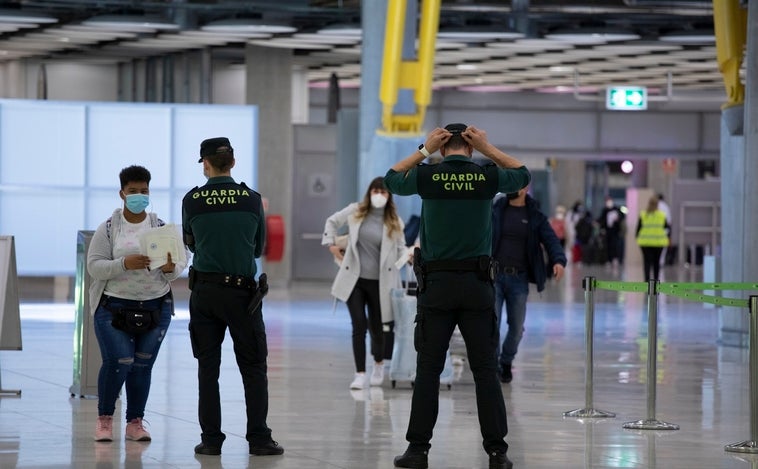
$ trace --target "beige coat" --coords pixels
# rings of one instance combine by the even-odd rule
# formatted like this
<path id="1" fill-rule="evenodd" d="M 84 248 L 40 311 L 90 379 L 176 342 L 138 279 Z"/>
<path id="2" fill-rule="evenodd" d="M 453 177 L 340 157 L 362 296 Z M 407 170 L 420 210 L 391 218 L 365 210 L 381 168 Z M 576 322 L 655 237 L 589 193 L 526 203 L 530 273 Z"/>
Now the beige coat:
<path id="1" fill-rule="evenodd" d="M 357 282 L 360 272 L 360 261 L 357 249 L 357 240 L 361 221 L 356 219 L 354 215 L 358 207 L 358 203 L 353 203 L 327 218 L 322 239 L 322 245 L 333 245 L 339 229 L 344 226 L 348 225 L 348 242 L 343 259 L 332 286 L 331 293 L 334 297 L 343 302 L 347 301 Z M 394 233 L 391 239 L 389 235 L 388 227 L 384 225 L 382 241 L 380 251 L 380 266 L 379 287 L 382 323 L 393 321 L 393 315 L 391 307 L 391 289 L 400 284 L 399 272 L 395 265 L 396 262 L 406 251 L 402 220 L 400 220 L 401 231 Z"/>

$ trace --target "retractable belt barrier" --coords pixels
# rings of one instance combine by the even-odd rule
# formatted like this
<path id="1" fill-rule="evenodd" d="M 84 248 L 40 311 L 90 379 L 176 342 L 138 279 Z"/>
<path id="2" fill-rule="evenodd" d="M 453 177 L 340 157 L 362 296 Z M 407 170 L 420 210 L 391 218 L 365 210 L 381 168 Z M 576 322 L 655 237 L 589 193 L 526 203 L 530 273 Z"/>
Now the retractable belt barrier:
<path id="1" fill-rule="evenodd" d="M 726 451 L 749 453 L 758 453 L 758 296 L 751 296 L 747 299 L 728 298 L 700 293 L 698 290 L 709 290 L 758 291 L 758 283 L 726 283 L 660 282 L 653 280 L 646 282 L 599 281 L 593 277 L 585 277 L 582 284 L 585 294 L 585 331 L 586 353 L 585 380 L 585 408 L 564 412 L 563 417 L 591 418 L 615 417 L 615 413 L 599 410 L 593 407 L 594 292 L 599 289 L 623 292 L 646 292 L 648 303 L 647 402 L 647 418 L 623 424 L 623 428 L 641 430 L 679 430 L 678 425 L 657 420 L 655 416 L 657 363 L 657 313 L 658 295 L 663 294 L 715 305 L 748 308 L 750 319 L 749 342 L 749 383 L 751 430 L 750 440 L 724 446 Z"/>

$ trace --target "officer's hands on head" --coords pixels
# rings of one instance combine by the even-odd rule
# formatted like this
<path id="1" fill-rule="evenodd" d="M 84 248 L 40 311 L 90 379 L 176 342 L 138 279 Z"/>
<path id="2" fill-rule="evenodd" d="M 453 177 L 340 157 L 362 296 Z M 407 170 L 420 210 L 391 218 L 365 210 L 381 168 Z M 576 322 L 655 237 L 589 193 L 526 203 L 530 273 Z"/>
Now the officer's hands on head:
<path id="1" fill-rule="evenodd" d="M 453 135 L 449 131 L 443 128 L 436 128 L 429 133 L 426 140 L 424 144 L 425 148 L 431 153 L 433 153 L 440 149 L 450 138 Z"/>
<path id="2" fill-rule="evenodd" d="M 476 150 L 480 151 L 489 143 L 487 137 L 486 131 L 477 128 L 473 126 L 469 126 L 461 135 L 465 141 L 469 144 Z"/>
<path id="3" fill-rule="evenodd" d="M 477 128 L 473 126 L 469 126 L 461 135 L 465 141 L 477 150 L 483 150 L 489 143 L 487 137 L 486 131 Z M 452 133 L 443 128 L 436 128 L 428 134 L 426 141 L 424 145 L 429 152 L 433 153 L 445 145 L 452 135 Z"/>

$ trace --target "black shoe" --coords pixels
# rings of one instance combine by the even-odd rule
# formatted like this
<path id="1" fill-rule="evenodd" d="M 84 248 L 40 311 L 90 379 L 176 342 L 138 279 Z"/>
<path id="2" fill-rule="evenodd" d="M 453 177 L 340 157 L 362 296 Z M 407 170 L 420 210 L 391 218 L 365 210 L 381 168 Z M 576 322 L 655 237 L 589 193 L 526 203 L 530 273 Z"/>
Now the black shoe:
<path id="1" fill-rule="evenodd" d="M 505 452 L 498 451 L 494 451 L 490 453 L 489 460 L 489 469 L 512 469 L 514 464 L 510 461 Z"/>
<path id="2" fill-rule="evenodd" d="M 500 372 L 500 381 L 503 383 L 509 383 L 512 381 L 513 377 L 511 368 L 511 364 L 507 364 L 502 366 Z"/>
<path id="3" fill-rule="evenodd" d="M 221 455 L 221 447 L 215 446 L 211 446 L 204 443 L 201 443 L 195 446 L 194 451 L 196 454 L 205 455 L 212 455 L 214 456 Z"/>
<path id="4" fill-rule="evenodd" d="M 261 444 L 257 444 L 249 443 L 249 454 L 258 456 L 282 455 L 285 449 L 277 443 L 277 442 L 273 440 L 269 440 L 268 442 Z"/>
<path id="5" fill-rule="evenodd" d="M 402 468 L 423 469 L 428 468 L 428 451 L 413 451 L 409 449 L 404 454 L 394 458 L 394 466 Z"/>

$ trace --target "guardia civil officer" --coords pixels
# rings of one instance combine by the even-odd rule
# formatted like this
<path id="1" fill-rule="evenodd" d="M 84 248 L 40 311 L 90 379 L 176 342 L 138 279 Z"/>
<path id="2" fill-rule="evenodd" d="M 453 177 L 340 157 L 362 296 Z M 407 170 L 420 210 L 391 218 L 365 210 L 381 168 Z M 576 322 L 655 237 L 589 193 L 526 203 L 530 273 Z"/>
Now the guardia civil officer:
<path id="1" fill-rule="evenodd" d="M 189 330 L 193 353 L 198 362 L 199 397 L 198 411 L 202 442 L 195 447 L 195 453 L 203 455 L 220 455 L 225 435 L 221 429 L 221 411 L 218 379 L 220 371 L 222 344 L 227 327 L 234 343 L 234 350 L 244 387 L 247 417 L 246 437 L 251 455 L 281 455 L 284 450 L 272 437 L 266 421 L 268 411 L 267 348 L 265 329 L 260 302 L 251 302 L 257 295 L 259 287 L 254 278 L 256 271 L 255 258 L 261 257 L 265 236 L 264 216 L 261 195 L 241 183 L 236 183 L 230 174 L 235 162 L 233 149 L 227 137 L 206 139 L 201 143 L 199 161 L 208 180 L 204 186 L 194 188 L 184 196 L 182 208 L 184 242 L 194 254 L 189 276 L 191 289 Z"/>
<path id="2" fill-rule="evenodd" d="M 496 350 L 498 339 L 494 306 L 494 262 L 491 258 L 491 223 L 492 199 L 497 192 L 515 192 L 528 185 L 531 175 L 520 161 L 504 153 L 489 143 L 485 131 L 463 124 L 452 124 L 432 131 L 418 151 L 393 166 L 385 175 L 385 183 L 390 192 L 399 195 L 419 194 L 422 199 L 420 234 L 420 250 L 413 258 L 419 289 L 415 335 L 415 346 L 418 353 L 410 419 L 406 439 L 410 443 L 405 453 L 395 458 L 395 467 L 428 468 L 428 452 L 438 412 L 439 385 L 449 343 L 455 326 L 459 327 L 467 347 L 468 357 L 475 381 L 478 413 L 484 448 L 489 456 L 490 468 L 511 468 L 512 464 L 506 454 L 508 446 L 504 439 L 507 433 L 506 409 L 497 375 Z M 439 149 L 444 159 L 435 165 L 419 165 L 425 158 Z M 495 162 L 481 166 L 470 161 L 474 149 Z"/>

